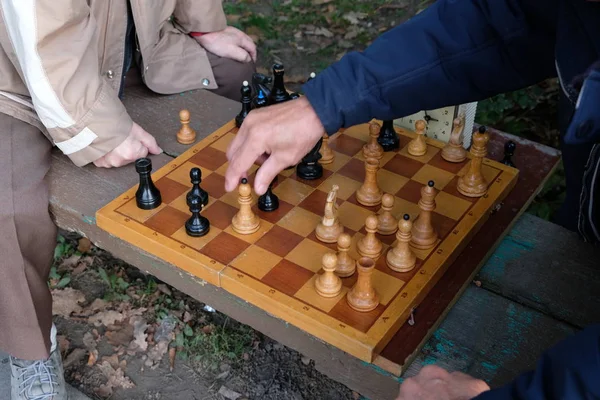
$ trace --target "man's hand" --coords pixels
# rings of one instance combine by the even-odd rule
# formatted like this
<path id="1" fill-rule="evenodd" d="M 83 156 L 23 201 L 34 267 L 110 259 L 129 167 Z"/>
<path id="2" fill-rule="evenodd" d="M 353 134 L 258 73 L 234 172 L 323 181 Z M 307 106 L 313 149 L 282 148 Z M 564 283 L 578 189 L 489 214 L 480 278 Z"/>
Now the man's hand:
<path id="1" fill-rule="evenodd" d="M 118 167 L 126 165 L 136 160 L 136 159 L 145 157 L 149 154 L 159 154 L 163 151 L 158 145 L 154 137 L 134 122 L 131 130 L 127 138 L 117 147 L 94 162 L 94 166 L 106 168 Z"/>
<path id="2" fill-rule="evenodd" d="M 236 188 L 254 162 L 265 155 L 269 156 L 257 172 L 254 184 L 255 192 L 259 195 L 264 194 L 273 178 L 285 168 L 295 164 L 310 151 L 325 132 L 319 118 L 306 98 L 302 97 L 298 99 L 252 111 L 245 119 L 239 131 L 228 147 L 227 154 L 229 166 L 226 172 L 226 178 L 225 189 L 229 192 Z"/>
<path id="3" fill-rule="evenodd" d="M 236 28 L 228 26 L 224 30 L 207 33 L 201 36 L 195 38 L 202 47 L 217 56 L 232 59 L 241 62 L 256 62 L 257 53 L 256 46 L 252 39 L 246 34 Z"/>
<path id="4" fill-rule="evenodd" d="M 459 372 L 454 372 L 450 373 L 443 369 L 436 366 L 429 365 L 425 367 L 414 377 L 406 379 L 401 385 L 399 395 L 396 400 L 464 400 L 471 399 L 486 391 L 490 390 L 490 387 L 483 381 Z"/>

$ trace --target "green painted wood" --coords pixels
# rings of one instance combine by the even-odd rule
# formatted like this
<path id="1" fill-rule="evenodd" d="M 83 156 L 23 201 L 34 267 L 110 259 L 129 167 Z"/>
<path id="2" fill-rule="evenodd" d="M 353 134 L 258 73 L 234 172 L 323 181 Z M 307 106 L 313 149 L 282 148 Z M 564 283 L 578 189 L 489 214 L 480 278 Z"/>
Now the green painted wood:
<path id="1" fill-rule="evenodd" d="M 559 226 L 525 213 L 518 221 L 482 269 L 476 279 L 480 280 L 484 288 L 499 294 L 518 303 L 523 304 L 557 319 L 580 328 L 600 320 L 600 248 L 581 241 L 578 235 Z"/>
<path id="2" fill-rule="evenodd" d="M 446 318 L 428 341 L 415 361 L 411 364 L 404 377 L 414 376 L 424 365 L 434 364 L 453 371 L 461 371 L 485 380 L 493 387 L 507 383 L 520 373 L 533 368 L 539 356 L 547 349 L 562 339 L 575 332 L 575 328 L 529 307 L 517 303 L 485 289 L 470 285 L 448 314 Z M 416 322 L 418 324 L 418 314 L 415 314 Z"/>

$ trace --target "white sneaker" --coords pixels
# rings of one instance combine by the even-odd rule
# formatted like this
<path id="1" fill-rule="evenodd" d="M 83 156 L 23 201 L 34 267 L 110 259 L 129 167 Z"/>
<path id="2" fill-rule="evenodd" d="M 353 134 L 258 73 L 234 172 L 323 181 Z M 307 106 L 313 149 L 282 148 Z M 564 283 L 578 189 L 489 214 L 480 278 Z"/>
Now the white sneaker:
<path id="1" fill-rule="evenodd" d="M 68 400 L 68 395 L 63 373 L 63 368 L 60 350 L 57 348 L 52 352 L 47 360 L 29 361 L 17 359 L 11 356 L 11 400 Z"/>

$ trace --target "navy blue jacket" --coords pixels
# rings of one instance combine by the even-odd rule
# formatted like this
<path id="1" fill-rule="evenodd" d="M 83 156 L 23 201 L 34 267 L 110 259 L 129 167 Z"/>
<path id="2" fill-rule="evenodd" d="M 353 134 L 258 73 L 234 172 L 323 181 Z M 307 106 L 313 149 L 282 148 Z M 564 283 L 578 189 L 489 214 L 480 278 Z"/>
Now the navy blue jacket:
<path id="1" fill-rule="evenodd" d="M 590 121 L 582 129 L 577 125 L 572 126 L 572 131 L 579 131 L 581 144 L 569 139 L 576 135 L 567 135 L 579 95 L 579 85 L 573 85 L 600 57 L 600 2 L 588 0 L 440 0 L 416 16 L 382 35 L 363 52 L 351 52 L 303 86 L 303 91 L 317 113 L 327 132 L 332 134 L 340 128 L 366 122 L 373 118 L 385 120 L 402 117 L 418 111 L 485 99 L 497 94 L 529 86 L 550 77 L 559 76 L 562 87 L 559 116 L 562 138 L 561 148 L 566 173 L 567 189 L 566 200 L 554 221 L 574 231 L 578 231 L 586 240 L 600 242 L 600 216 L 593 204 L 594 193 L 600 194 L 599 185 L 593 179 L 595 170 L 600 162 L 600 150 L 592 152 L 594 144 L 600 141 L 600 117 L 593 101 L 599 96 L 599 83 L 590 84 L 588 103 L 580 113 L 578 121 Z"/>
<path id="2" fill-rule="evenodd" d="M 561 147 L 567 182 L 567 195 L 556 221 L 573 230 L 577 230 L 585 240 L 600 242 L 600 65 L 593 66 L 600 58 L 600 3 L 586 0 L 439 0 L 423 12 L 379 37 L 365 51 L 349 53 L 305 85 L 303 91 L 330 135 L 340 128 L 366 122 L 373 118 L 387 120 L 402 117 L 418 111 L 485 99 L 497 94 L 529 86 L 547 78 L 558 76 L 561 84 L 560 105 L 558 114 L 561 131 Z M 542 355 L 535 371 L 523 375 L 507 386 L 481 395 L 480 399 L 577 399 L 600 398 L 600 326 L 593 326 Z"/>

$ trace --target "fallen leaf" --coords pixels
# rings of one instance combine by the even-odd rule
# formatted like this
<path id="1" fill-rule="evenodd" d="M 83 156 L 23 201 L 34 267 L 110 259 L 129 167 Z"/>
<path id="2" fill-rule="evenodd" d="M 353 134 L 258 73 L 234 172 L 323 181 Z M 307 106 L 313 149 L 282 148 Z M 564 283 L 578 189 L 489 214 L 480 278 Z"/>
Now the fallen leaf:
<path id="1" fill-rule="evenodd" d="M 241 394 L 234 391 L 230 389 L 225 386 L 221 386 L 221 387 L 218 392 L 218 394 L 219 394 L 227 399 L 232 400 L 236 400 L 242 396 Z"/>
<path id="2" fill-rule="evenodd" d="M 86 253 L 90 251 L 91 247 L 91 242 L 88 238 L 84 237 L 83 237 L 79 239 L 78 244 L 77 250 L 82 253 Z"/>
<path id="3" fill-rule="evenodd" d="M 101 325 L 108 326 L 112 325 L 116 322 L 120 322 L 124 320 L 124 316 L 122 313 L 112 310 L 103 311 L 89 317 L 89 323 L 93 324 L 96 326 L 103 326 Z"/>
<path id="4" fill-rule="evenodd" d="M 169 350 L 169 359 L 170 371 L 172 372 L 174 368 L 175 359 L 176 355 L 176 349 L 175 347 L 171 347 Z"/>
<path id="5" fill-rule="evenodd" d="M 98 350 L 93 350 L 89 352 L 89 355 L 87 364 L 88 366 L 92 366 L 95 365 L 98 358 Z"/>
<path id="6" fill-rule="evenodd" d="M 133 339 L 130 343 L 128 347 L 128 351 L 135 352 L 142 351 L 146 351 L 148 347 L 147 336 L 149 336 L 145 333 L 148 327 L 145 319 L 140 316 L 135 316 L 130 319 L 130 325 L 133 330 Z"/>
<path id="7" fill-rule="evenodd" d="M 70 367 L 70 366 L 78 363 L 82 360 L 83 360 L 87 352 L 85 349 L 80 348 L 76 348 L 64 359 L 63 364 L 63 368 L 66 369 Z"/>
<path id="8" fill-rule="evenodd" d="M 65 317 L 69 317 L 74 312 L 78 313 L 82 311 L 82 307 L 78 304 L 85 301 L 85 297 L 83 293 L 78 290 L 70 288 L 65 288 L 63 289 L 55 289 L 51 291 L 53 302 L 52 307 L 53 315 L 59 315 Z"/>
<path id="9" fill-rule="evenodd" d="M 213 329 L 212 325 L 207 325 L 202 328 L 203 333 L 208 334 L 212 333 Z"/>
<path id="10" fill-rule="evenodd" d="M 169 342 L 165 340 L 159 342 L 154 346 L 147 352 L 147 358 L 145 362 L 145 366 L 149 367 L 152 369 L 156 369 L 160 363 L 160 362 L 168 350 L 168 346 Z"/>
<path id="11" fill-rule="evenodd" d="M 92 302 L 88 308 L 92 311 L 104 311 L 107 307 L 109 305 L 105 300 L 97 298 Z"/>
<path id="12" fill-rule="evenodd" d="M 314 5 L 320 5 L 329 3 L 333 1 L 334 0 L 313 0 L 310 2 Z"/>
<path id="13" fill-rule="evenodd" d="M 65 335 L 57 335 L 57 340 L 61 354 L 63 354 L 63 355 L 67 353 L 70 347 L 70 342 Z"/>
<path id="14" fill-rule="evenodd" d="M 168 296 L 172 296 L 172 292 L 168 287 L 167 285 L 163 284 L 158 284 L 157 287 L 158 290 L 164 294 Z"/>
<path id="15" fill-rule="evenodd" d="M 82 341 L 84 345 L 89 351 L 93 350 L 97 348 L 97 343 L 92 333 L 88 332 L 86 332 L 83 337 Z"/>
<path id="16" fill-rule="evenodd" d="M 57 271 L 61 273 L 65 272 L 66 271 L 71 270 L 76 267 L 78 263 L 81 258 L 81 255 L 80 255 L 75 254 L 68 257 L 61 261 L 59 266 L 57 267 Z"/>
<path id="17" fill-rule="evenodd" d="M 121 368 L 114 368 L 108 361 L 104 361 L 97 366 L 100 370 L 108 380 L 105 384 L 101 385 L 96 391 L 97 394 L 106 397 L 111 396 L 114 388 L 130 389 L 135 387 L 135 384 L 126 376 Z"/>
<path id="18" fill-rule="evenodd" d="M 364 13 L 356 12 L 352 11 L 343 15 L 343 18 L 352 24 L 358 24 L 360 19 L 361 20 L 368 16 L 366 15 L 368 14 Z"/>
<path id="19" fill-rule="evenodd" d="M 128 345 L 132 340 L 134 336 L 134 329 L 132 325 L 128 324 L 115 331 L 106 331 L 105 335 L 109 344 L 115 347 Z"/>

